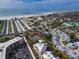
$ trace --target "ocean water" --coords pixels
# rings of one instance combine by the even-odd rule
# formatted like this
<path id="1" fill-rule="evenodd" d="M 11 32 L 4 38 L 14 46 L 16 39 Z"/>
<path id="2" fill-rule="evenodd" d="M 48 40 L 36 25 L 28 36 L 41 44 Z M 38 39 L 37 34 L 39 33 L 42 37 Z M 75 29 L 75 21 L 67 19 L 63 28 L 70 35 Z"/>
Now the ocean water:
<path id="1" fill-rule="evenodd" d="M 33 10 L 21 9 L 0 9 L 0 17 L 11 16 L 24 15 L 37 14 L 49 12 L 53 12 L 64 11 L 72 11 L 70 10 L 58 9 L 57 10 L 53 9 L 48 9 L 50 10 L 46 9 L 48 10 L 40 10 L 42 9 L 38 10 Z M 79 11 L 77 10 L 71 10 L 74 11 Z"/>

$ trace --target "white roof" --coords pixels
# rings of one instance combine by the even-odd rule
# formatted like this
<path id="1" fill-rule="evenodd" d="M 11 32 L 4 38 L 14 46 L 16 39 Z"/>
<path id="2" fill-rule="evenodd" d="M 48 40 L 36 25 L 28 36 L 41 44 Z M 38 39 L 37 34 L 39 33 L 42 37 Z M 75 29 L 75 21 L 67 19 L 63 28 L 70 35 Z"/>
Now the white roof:
<path id="1" fill-rule="evenodd" d="M 47 51 L 42 55 L 44 59 L 56 59 L 50 51 Z"/>
<path id="2" fill-rule="evenodd" d="M 78 58 L 79 56 L 79 52 L 77 51 L 68 50 L 67 53 L 67 55 L 71 56 L 69 57 Z"/>
<path id="3" fill-rule="evenodd" d="M 61 35 L 63 36 L 64 40 L 68 40 L 67 41 L 69 40 L 70 42 L 70 36 L 64 32 L 62 32 Z"/>
<path id="4" fill-rule="evenodd" d="M 76 42 L 72 43 L 68 43 L 66 46 L 69 48 L 72 48 L 73 49 L 77 47 L 78 47 Z"/>
<path id="5" fill-rule="evenodd" d="M 63 52 L 67 51 L 67 47 L 66 49 L 65 47 L 61 45 L 56 47 Z"/>
<path id="6" fill-rule="evenodd" d="M 76 42 L 77 46 L 79 46 L 79 42 Z"/>
<path id="7" fill-rule="evenodd" d="M 54 29 L 52 33 L 52 38 L 53 40 L 57 40 L 58 38 L 58 36 L 61 36 L 65 39 L 63 40 L 70 41 L 70 39 L 69 35 L 62 31 L 57 29 Z"/>
<path id="8" fill-rule="evenodd" d="M 41 41 L 33 45 L 33 47 L 37 48 L 40 53 L 43 49 L 47 47 L 47 43 L 43 41 Z"/>

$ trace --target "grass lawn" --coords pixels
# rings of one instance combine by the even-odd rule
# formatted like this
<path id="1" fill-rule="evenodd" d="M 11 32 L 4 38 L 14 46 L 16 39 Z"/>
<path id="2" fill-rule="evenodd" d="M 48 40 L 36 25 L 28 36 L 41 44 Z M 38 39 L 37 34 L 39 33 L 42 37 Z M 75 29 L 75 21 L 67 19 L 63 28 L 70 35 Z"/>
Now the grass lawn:
<path id="1" fill-rule="evenodd" d="M 0 33 L 1 33 L 3 26 L 4 21 L 1 20 L 0 23 Z"/>
<path id="2" fill-rule="evenodd" d="M 9 19 L 9 33 L 11 33 L 12 32 L 11 21 Z"/>
<path id="3" fill-rule="evenodd" d="M 0 43 L 1 43 L 5 42 L 14 38 L 16 36 L 12 35 L 4 36 L 0 35 Z"/>

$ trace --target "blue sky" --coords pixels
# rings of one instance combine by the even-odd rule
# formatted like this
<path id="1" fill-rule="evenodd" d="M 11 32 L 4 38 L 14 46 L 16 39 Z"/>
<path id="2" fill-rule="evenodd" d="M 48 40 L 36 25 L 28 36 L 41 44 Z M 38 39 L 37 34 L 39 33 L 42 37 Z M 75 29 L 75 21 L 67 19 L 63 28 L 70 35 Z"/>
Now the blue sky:
<path id="1" fill-rule="evenodd" d="M 0 0 L 0 9 L 22 9 L 35 10 L 40 10 L 38 9 L 43 10 L 47 10 L 50 9 L 48 10 L 57 9 L 72 9 L 76 10 L 74 9 L 79 9 L 79 0 Z"/>

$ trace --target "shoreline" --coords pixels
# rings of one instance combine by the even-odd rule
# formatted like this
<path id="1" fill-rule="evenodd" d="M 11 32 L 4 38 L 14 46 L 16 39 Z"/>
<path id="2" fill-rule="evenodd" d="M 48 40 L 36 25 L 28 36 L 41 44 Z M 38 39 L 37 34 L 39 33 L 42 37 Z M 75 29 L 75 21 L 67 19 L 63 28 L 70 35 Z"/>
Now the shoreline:
<path id="1" fill-rule="evenodd" d="M 51 14 L 57 13 L 61 13 L 65 12 L 63 13 L 68 12 L 75 12 L 77 11 L 57 11 L 55 12 L 47 12 L 36 14 L 30 14 L 22 15 L 10 16 L 4 16 L 0 17 L 0 20 L 9 20 L 15 18 L 19 18 L 26 17 L 37 16 L 41 16 Z M 77 13 L 78 12 L 79 12 L 78 10 Z"/>

